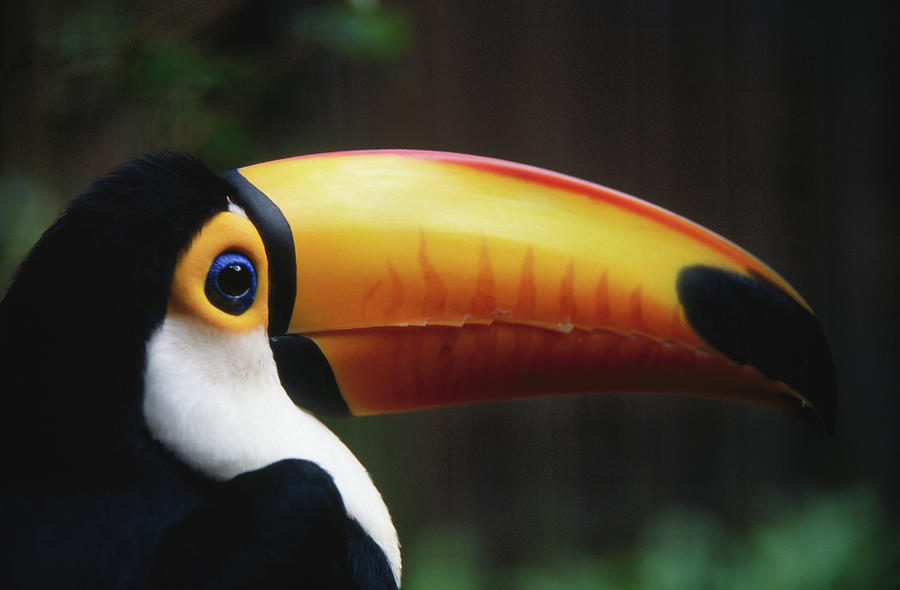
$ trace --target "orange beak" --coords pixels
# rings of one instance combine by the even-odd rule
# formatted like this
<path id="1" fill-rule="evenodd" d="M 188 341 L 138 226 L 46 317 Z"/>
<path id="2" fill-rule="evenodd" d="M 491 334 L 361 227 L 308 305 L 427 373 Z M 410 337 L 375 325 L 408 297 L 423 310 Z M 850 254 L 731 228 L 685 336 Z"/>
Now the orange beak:
<path id="1" fill-rule="evenodd" d="M 282 309 L 273 346 L 287 389 L 313 389 L 326 380 L 352 414 L 361 415 L 537 395 L 615 392 L 658 392 L 744 400 L 795 412 L 831 428 L 836 394 L 829 348 L 808 305 L 778 274 L 736 245 L 681 217 L 617 191 L 540 169 L 487 158 L 436 152 L 389 150 L 305 156 L 250 166 L 225 174 L 237 201 L 253 209 L 251 193 L 286 220 L 293 251 L 293 284 L 270 296 Z M 284 369 L 294 356 L 309 355 L 311 340 L 327 361 Z M 286 249 L 267 240 L 267 254 L 285 256 Z M 297 401 L 317 393 L 291 391 Z M 251 213 L 265 241 L 264 223 Z M 323 380 L 306 374 L 326 370 Z"/>

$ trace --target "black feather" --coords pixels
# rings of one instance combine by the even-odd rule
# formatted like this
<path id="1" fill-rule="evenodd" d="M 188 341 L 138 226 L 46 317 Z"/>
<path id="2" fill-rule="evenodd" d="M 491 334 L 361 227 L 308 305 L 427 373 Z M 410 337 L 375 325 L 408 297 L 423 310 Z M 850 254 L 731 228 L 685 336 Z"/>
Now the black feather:
<path id="1" fill-rule="evenodd" d="M 396 588 L 383 553 L 346 513 L 331 478 L 316 466 L 302 461 L 286 461 L 223 483 L 215 482 L 181 463 L 150 436 L 143 419 L 142 404 L 146 342 L 165 317 L 173 272 L 179 255 L 208 220 L 227 208 L 225 183 L 196 159 L 182 154 L 165 153 L 142 158 L 113 172 L 72 202 L 58 221 L 46 231 L 21 266 L 0 307 L 0 451 L 4 472 L 0 489 L 0 588 L 149 588 L 152 570 L 160 587 L 228 587 L 253 587 L 293 579 L 297 588 L 306 585 L 300 574 L 313 582 L 305 587 Z M 369 578 L 354 578 L 362 570 Z"/>
<path id="2" fill-rule="evenodd" d="M 153 587 L 163 589 L 239 589 L 266 588 L 272 590 L 296 588 L 300 586 L 344 590 L 355 588 L 347 560 L 347 537 L 343 532 L 347 517 L 341 497 L 330 476 L 314 463 L 300 460 L 284 460 L 258 470 L 240 475 L 219 487 L 206 503 L 193 511 L 163 535 L 151 575 Z"/>
<path id="3" fill-rule="evenodd" d="M 67 483 L 86 476 L 96 483 L 109 476 L 118 480 L 132 468 L 144 442 L 141 430 L 140 399 L 146 338 L 164 319 L 172 276 L 177 257 L 208 218 L 227 207 L 224 185 L 201 162 L 185 154 L 164 153 L 137 160 L 95 183 L 85 194 L 71 202 L 63 215 L 43 235 L 22 264 L 0 308 L 0 366 L 2 370 L 4 407 L 2 427 L 4 462 L 13 469 L 17 480 L 34 479 L 40 484 L 48 476 L 60 481 L 59 473 L 47 474 L 27 457 L 39 455 L 66 473 Z"/>

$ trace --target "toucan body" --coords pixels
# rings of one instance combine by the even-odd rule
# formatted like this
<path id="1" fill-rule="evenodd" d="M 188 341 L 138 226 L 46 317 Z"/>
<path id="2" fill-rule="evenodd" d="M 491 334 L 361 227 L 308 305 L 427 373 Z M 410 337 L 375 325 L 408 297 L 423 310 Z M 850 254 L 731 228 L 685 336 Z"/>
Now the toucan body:
<path id="1" fill-rule="evenodd" d="M 436 152 L 388 150 L 323 154 L 259 164 L 217 175 L 189 155 L 159 154 L 123 166 L 73 201 L 24 260 L 0 308 L 0 365 L 3 377 L 3 540 L 0 582 L 4 587 L 177 588 L 397 588 L 401 579 L 400 545 L 387 508 L 364 467 L 312 414 L 364 415 L 538 395 L 607 392 L 659 392 L 742 400 L 787 410 L 827 430 L 834 420 L 834 378 L 828 347 L 810 307 L 780 276 L 745 251 L 681 217 L 610 189 L 544 170 L 492 159 Z"/>

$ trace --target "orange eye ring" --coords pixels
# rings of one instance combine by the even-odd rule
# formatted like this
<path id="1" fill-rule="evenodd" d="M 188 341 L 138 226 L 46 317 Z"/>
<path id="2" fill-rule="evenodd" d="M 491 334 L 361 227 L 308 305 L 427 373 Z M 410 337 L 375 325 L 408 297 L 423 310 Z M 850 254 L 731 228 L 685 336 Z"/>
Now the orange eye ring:
<path id="1" fill-rule="evenodd" d="M 228 211 L 216 215 L 200 231 L 177 263 L 171 291 L 169 307 L 170 313 L 193 316 L 222 330 L 236 332 L 249 330 L 261 325 L 267 328 L 268 318 L 268 270 L 264 247 L 258 232 L 251 222 L 239 214 Z M 238 280 L 233 286 L 220 286 L 216 281 L 225 270 L 235 266 L 240 267 L 231 271 L 241 276 L 232 276 L 230 280 Z M 244 288 L 239 288 L 245 282 Z"/>

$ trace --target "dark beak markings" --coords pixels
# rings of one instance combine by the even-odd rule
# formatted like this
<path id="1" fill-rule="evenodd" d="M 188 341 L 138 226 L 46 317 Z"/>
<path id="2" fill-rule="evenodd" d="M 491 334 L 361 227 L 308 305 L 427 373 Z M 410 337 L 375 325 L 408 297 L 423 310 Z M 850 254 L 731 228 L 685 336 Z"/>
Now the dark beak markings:
<path id="1" fill-rule="evenodd" d="M 688 322 L 708 343 L 736 362 L 753 366 L 771 379 L 785 383 L 804 398 L 805 402 L 796 401 L 799 410 L 806 404 L 812 409 L 819 426 L 828 433 L 833 432 L 836 409 L 836 387 L 833 363 L 827 342 L 818 321 L 807 309 L 770 282 L 753 273 L 749 276 L 707 266 L 697 265 L 684 268 L 677 277 L 677 292 Z M 809 411 L 798 411 L 802 415 L 810 415 Z"/>

